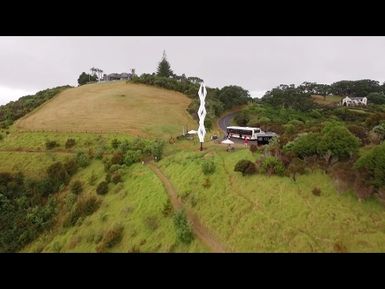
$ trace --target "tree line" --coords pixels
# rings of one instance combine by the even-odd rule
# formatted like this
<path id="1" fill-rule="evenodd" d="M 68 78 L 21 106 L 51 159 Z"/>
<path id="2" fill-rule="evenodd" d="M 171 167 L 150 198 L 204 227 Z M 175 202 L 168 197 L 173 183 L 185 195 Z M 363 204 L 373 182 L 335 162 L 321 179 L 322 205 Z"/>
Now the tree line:
<path id="1" fill-rule="evenodd" d="M 367 79 L 354 81 L 348 80 L 337 81 L 331 84 L 320 84 L 313 82 L 303 82 L 300 86 L 281 84 L 281 85 L 266 92 L 262 99 L 262 100 L 275 106 L 282 106 L 286 108 L 290 107 L 299 110 L 307 110 L 317 105 L 310 98 L 311 95 L 321 95 L 325 97 L 332 95 L 355 97 L 368 97 L 368 104 L 385 104 L 385 82 L 381 85 L 378 81 Z"/>

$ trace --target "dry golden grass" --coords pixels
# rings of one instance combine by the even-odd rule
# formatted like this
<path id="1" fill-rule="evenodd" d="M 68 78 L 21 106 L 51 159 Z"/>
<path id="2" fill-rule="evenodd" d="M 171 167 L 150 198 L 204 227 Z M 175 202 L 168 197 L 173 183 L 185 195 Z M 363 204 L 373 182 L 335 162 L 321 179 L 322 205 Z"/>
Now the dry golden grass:
<path id="1" fill-rule="evenodd" d="M 191 129 L 198 127 L 186 110 L 191 101 L 188 97 L 180 93 L 155 87 L 138 84 L 127 83 L 123 81 L 97 84 L 91 84 L 66 90 L 31 113 L 16 122 L 15 127 L 20 130 L 74 132 L 124 132 L 134 135 L 161 136 L 168 136 L 182 133 L 182 126 L 187 126 Z"/>
<path id="2" fill-rule="evenodd" d="M 311 96 L 313 100 L 313 101 L 317 103 L 317 104 L 329 106 L 333 106 L 337 104 L 343 98 L 340 96 L 336 96 L 334 95 L 330 96 L 326 96 L 324 99 L 324 96 L 318 95 L 313 95 Z"/>

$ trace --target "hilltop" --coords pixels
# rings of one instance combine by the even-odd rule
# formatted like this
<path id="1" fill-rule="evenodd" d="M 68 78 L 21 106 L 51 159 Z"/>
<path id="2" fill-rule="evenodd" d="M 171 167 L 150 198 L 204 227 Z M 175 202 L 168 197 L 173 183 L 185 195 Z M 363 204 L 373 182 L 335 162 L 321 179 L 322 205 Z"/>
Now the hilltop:
<path id="1" fill-rule="evenodd" d="M 15 128 L 24 131 L 85 132 L 106 133 L 117 132 L 143 136 L 169 136 L 182 133 L 182 127 L 195 128 L 196 124 L 186 110 L 192 100 L 181 93 L 151 86 L 123 82 L 95 83 L 65 90 L 32 112 L 15 122 Z"/>

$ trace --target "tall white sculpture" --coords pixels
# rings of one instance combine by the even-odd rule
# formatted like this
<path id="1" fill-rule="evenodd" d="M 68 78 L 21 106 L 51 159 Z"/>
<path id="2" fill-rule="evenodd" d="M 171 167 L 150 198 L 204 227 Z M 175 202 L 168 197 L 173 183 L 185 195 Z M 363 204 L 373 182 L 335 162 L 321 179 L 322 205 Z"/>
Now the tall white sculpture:
<path id="1" fill-rule="evenodd" d="M 198 135 L 200 142 L 201 146 L 200 147 L 201 152 L 203 149 L 203 145 L 204 139 L 206 132 L 204 125 L 204 121 L 206 116 L 205 102 L 205 98 L 207 94 L 207 92 L 204 84 L 202 83 L 201 83 L 198 94 L 200 99 L 200 106 L 198 110 L 199 126 L 198 131 Z"/>

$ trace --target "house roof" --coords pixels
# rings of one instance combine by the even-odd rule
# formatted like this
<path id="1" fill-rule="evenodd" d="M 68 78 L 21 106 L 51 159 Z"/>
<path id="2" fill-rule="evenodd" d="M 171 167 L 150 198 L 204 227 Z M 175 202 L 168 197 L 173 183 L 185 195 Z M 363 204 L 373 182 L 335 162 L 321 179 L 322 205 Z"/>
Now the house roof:
<path id="1" fill-rule="evenodd" d="M 367 97 L 350 97 L 348 96 L 344 98 L 344 99 L 348 98 L 352 100 L 356 100 L 360 101 L 364 99 L 365 98 Z"/>

